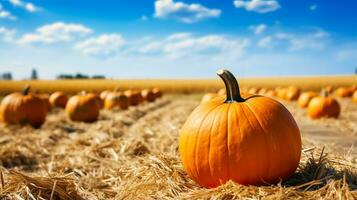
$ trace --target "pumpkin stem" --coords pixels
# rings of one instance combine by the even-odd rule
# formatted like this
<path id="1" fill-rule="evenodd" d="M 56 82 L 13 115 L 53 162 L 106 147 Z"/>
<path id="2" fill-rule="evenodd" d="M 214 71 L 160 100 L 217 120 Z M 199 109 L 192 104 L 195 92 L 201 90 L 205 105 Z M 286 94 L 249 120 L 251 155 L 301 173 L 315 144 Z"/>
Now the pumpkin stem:
<path id="1" fill-rule="evenodd" d="M 27 85 L 23 88 L 22 93 L 24 95 L 28 95 L 29 92 L 31 87 L 29 86 L 31 85 Z"/>
<path id="2" fill-rule="evenodd" d="M 322 89 L 321 94 L 322 97 L 328 97 L 329 95 L 328 91 L 326 89 Z"/>
<path id="3" fill-rule="evenodd" d="M 217 75 L 222 79 L 225 85 L 226 89 L 226 95 L 227 97 L 225 102 L 244 102 L 245 100 L 241 97 L 240 92 L 239 86 L 237 81 L 233 74 L 229 71 L 225 69 L 222 69 L 217 71 Z"/>

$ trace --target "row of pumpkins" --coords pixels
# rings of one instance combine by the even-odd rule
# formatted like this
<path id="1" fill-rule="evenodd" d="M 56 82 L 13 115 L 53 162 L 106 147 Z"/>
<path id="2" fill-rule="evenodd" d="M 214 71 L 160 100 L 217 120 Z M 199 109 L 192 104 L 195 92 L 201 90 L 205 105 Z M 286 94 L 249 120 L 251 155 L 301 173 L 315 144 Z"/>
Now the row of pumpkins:
<path id="1" fill-rule="evenodd" d="M 108 109 L 114 109 L 119 108 L 123 110 L 128 109 L 129 106 L 135 106 L 145 101 L 152 102 L 161 97 L 162 93 L 159 88 L 149 89 L 145 89 L 141 91 L 133 90 L 128 90 L 123 92 L 106 90 L 99 94 L 82 92 L 80 94 L 69 97 L 66 93 L 59 91 L 55 92 L 51 95 L 47 94 L 37 94 L 30 93 L 30 86 L 26 86 L 21 93 L 17 92 L 7 95 L 2 101 L 0 105 L 0 121 L 7 124 L 29 124 L 32 126 L 37 128 L 41 126 L 45 121 L 48 111 L 52 109 L 53 107 L 64 108 L 66 113 L 70 120 L 74 121 L 89 122 L 96 121 L 99 115 L 99 111 L 103 108 Z"/>
<path id="2" fill-rule="evenodd" d="M 357 104 L 357 86 L 345 87 L 340 87 L 334 91 L 333 87 L 329 86 L 321 89 L 321 94 L 311 91 L 302 92 L 297 86 L 291 86 L 287 88 L 277 88 L 274 90 L 263 88 L 259 89 L 259 88 L 242 89 L 242 93 L 254 94 L 267 95 L 265 96 L 275 97 L 282 100 L 291 101 L 297 101 L 299 107 L 303 108 L 307 108 L 309 116 L 313 119 L 324 117 L 332 117 L 337 118 L 340 113 L 340 106 L 338 102 L 332 95 L 334 94 L 338 97 L 343 98 L 352 98 L 353 103 Z M 220 95 L 224 95 L 227 91 L 225 89 L 221 89 L 216 93 L 208 93 L 203 96 L 201 102 L 206 102 Z"/>

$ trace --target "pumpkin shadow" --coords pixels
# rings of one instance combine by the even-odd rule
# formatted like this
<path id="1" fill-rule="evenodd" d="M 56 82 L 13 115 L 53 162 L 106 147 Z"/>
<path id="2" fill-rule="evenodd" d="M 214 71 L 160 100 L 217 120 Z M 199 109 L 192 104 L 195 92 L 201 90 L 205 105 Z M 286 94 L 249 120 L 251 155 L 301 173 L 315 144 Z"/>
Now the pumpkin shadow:
<path id="1" fill-rule="evenodd" d="M 323 148 L 319 157 L 315 157 L 312 152 L 306 163 L 300 165 L 296 173 L 289 179 L 283 182 L 282 181 L 282 186 L 289 187 L 296 187 L 300 190 L 307 191 L 314 191 L 320 189 L 328 184 L 332 181 L 337 181 L 341 180 L 348 186 L 350 190 L 357 190 L 357 171 L 352 171 L 352 169 L 345 168 L 346 166 L 345 164 L 340 170 L 330 164 L 332 162 L 328 158 L 326 152 L 325 154 Z M 337 165 L 340 163 L 333 163 Z"/>

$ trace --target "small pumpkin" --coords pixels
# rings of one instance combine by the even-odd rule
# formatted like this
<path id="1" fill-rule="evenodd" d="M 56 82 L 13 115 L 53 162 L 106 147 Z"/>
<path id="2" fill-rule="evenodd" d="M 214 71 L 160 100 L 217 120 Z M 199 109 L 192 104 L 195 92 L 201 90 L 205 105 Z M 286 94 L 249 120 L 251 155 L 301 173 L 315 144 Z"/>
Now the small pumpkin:
<path id="1" fill-rule="evenodd" d="M 68 100 L 68 96 L 63 92 L 61 91 L 57 91 L 50 95 L 50 96 L 49 100 L 52 106 L 52 107 L 56 107 L 65 108 Z"/>
<path id="2" fill-rule="evenodd" d="M 249 89 L 248 92 L 250 94 L 258 94 L 260 90 L 261 89 L 253 87 Z"/>
<path id="3" fill-rule="evenodd" d="M 239 86 L 234 76 L 228 70 L 221 70 L 216 73 L 223 79 L 226 86 L 226 96 L 220 96 L 208 102 L 201 104 L 193 111 L 184 124 L 180 134 L 179 143 L 179 151 L 183 163 L 184 169 L 190 177 L 202 186 L 207 187 L 216 187 L 230 180 L 246 185 L 261 185 L 269 183 L 275 183 L 288 178 L 294 173 L 299 163 L 301 152 L 301 138 L 299 129 L 294 119 L 290 113 L 282 104 L 275 100 L 270 98 L 258 95 L 250 95 L 243 98 L 240 94 Z"/>
<path id="4" fill-rule="evenodd" d="M 99 115 L 100 107 L 97 97 L 95 94 L 89 93 L 87 94 L 83 92 L 82 94 L 77 95 L 73 96 L 69 99 L 65 109 L 66 113 L 70 120 L 74 121 L 87 122 L 92 122 L 96 121 Z"/>
<path id="5" fill-rule="evenodd" d="M 294 86 L 291 86 L 287 89 L 285 99 L 289 101 L 295 101 L 299 98 L 301 91 L 298 87 Z"/>
<path id="6" fill-rule="evenodd" d="M 302 108 L 307 108 L 309 103 L 311 99 L 317 96 L 318 96 L 315 92 L 309 91 L 311 92 L 305 92 L 301 94 L 298 100 L 298 105 Z"/>
<path id="7" fill-rule="evenodd" d="M 325 117 L 331 117 L 336 118 L 339 116 L 340 112 L 340 106 L 337 100 L 330 96 L 328 94 L 326 91 L 323 91 L 323 95 L 312 98 L 308 106 L 308 114 L 310 118 L 315 119 Z"/>
<path id="8" fill-rule="evenodd" d="M 355 104 L 357 104 L 357 90 L 356 90 L 353 95 L 352 99 Z"/>
<path id="9" fill-rule="evenodd" d="M 151 102 L 155 101 L 156 97 L 155 93 L 151 90 L 149 89 L 145 89 L 141 91 L 141 95 L 143 99 L 143 101 L 146 101 Z"/>
<path id="10" fill-rule="evenodd" d="M 158 88 L 153 88 L 152 91 L 155 95 L 155 98 L 161 98 L 163 94 L 162 95 L 162 91 Z"/>
<path id="11" fill-rule="evenodd" d="M 338 97 L 343 97 L 341 98 L 350 97 L 353 95 L 354 89 L 353 87 L 341 87 L 339 88 L 338 88 L 335 92 Z"/>
<path id="12" fill-rule="evenodd" d="M 334 90 L 335 89 L 331 86 L 329 85 L 325 87 L 324 86 L 324 91 L 325 89 L 327 93 L 328 91 L 328 94 L 332 94 Z"/>
<path id="13" fill-rule="evenodd" d="M 140 93 L 138 91 L 134 90 L 128 90 L 124 92 L 124 95 L 128 97 L 129 101 L 129 105 L 135 106 L 139 104 L 140 104 L 141 100 L 142 102 L 142 97 Z"/>
<path id="14" fill-rule="evenodd" d="M 129 100 L 127 96 L 120 92 L 112 92 L 106 96 L 105 102 L 104 104 L 106 109 L 110 109 L 119 108 L 124 110 L 128 108 L 129 106 Z"/>
<path id="15" fill-rule="evenodd" d="M 13 93 L 4 97 L 0 105 L 0 117 L 1 121 L 7 124 L 19 124 L 23 125 L 28 124 L 38 129 L 45 121 L 48 109 L 44 101 L 39 97 L 30 93 L 29 94 L 30 86 L 26 86 L 22 92 L 23 93 Z"/>
<path id="16" fill-rule="evenodd" d="M 266 94 L 266 95 L 270 97 L 274 97 L 277 96 L 277 92 L 274 90 L 268 90 Z"/>
<path id="17" fill-rule="evenodd" d="M 282 89 L 278 89 L 277 92 L 277 96 L 279 99 L 286 100 L 287 96 L 287 89 L 285 88 L 280 88 Z"/>
<path id="18" fill-rule="evenodd" d="M 202 103 L 204 103 L 209 101 L 221 95 L 217 94 L 218 93 L 207 93 L 202 97 L 201 102 Z"/>
<path id="19" fill-rule="evenodd" d="M 100 96 L 100 98 L 104 101 L 106 99 L 107 95 L 108 95 L 113 91 L 107 90 L 105 90 L 101 92 L 99 96 Z"/>

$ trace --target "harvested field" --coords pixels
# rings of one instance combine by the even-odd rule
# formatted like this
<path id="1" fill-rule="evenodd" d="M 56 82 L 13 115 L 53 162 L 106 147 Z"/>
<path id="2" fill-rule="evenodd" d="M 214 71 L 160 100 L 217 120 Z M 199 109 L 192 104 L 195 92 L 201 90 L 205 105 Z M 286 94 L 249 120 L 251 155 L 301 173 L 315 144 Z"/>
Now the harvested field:
<path id="1" fill-rule="evenodd" d="M 338 119 L 325 119 L 313 121 L 307 118 L 304 110 L 299 109 L 295 103 L 284 102 L 297 121 L 303 137 L 303 153 L 298 171 L 288 181 L 275 185 L 258 187 L 252 186 L 243 186 L 230 182 L 217 188 L 211 189 L 202 188 L 190 179 L 183 170 L 178 151 L 178 136 L 180 128 L 193 109 L 198 105 L 200 96 L 196 95 L 187 96 L 177 95 L 162 98 L 153 103 L 146 103 L 125 111 L 101 111 L 100 120 L 94 123 L 76 123 L 68 121 L 62 109 L 55 109 L 49 114 L 46 122 L 41 129 L 34 129 L 30 127 L 10 126 L 0 125 L 0 163 L 1 167 L 0 180 L 0 199 L 7 199 L 238 199 L 242 198 L 255 199 L 353 199 L 357 198 L 357 151 L 354 147 L 357 143 L 357 106 L 352 104 L 351 99 L 339 99 L 342 105 L 342 116 Z"/>

